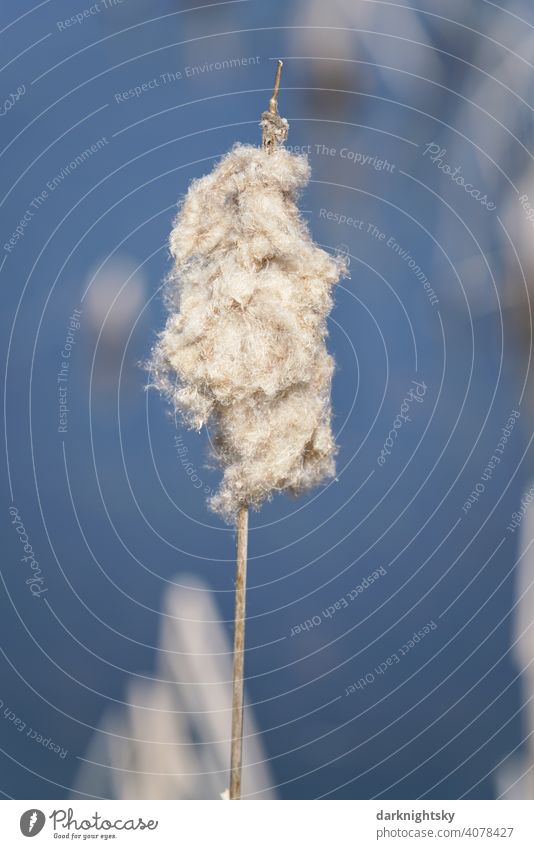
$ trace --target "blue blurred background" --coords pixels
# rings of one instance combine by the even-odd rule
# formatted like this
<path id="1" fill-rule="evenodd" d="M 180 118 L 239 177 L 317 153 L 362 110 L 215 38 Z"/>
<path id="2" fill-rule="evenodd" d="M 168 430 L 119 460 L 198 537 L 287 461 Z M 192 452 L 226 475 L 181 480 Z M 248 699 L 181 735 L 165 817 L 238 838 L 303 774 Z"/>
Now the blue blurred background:
<path id="1" fill-rule="evenodd" d="M 349 258 L 351 277 L 338 286 L 328 342 L 337 362 L 333 398 L 339 450 L 337 479 L 299 502 L 278 496 L 251 519 L 246 668 L 249 739 L 262 766 L 245 770 L 245 791 L 252 798 L 496 798 L 529 772 L 529 685 L 514 650 L 520 525 L 508 529 L 528 482 L 531 421 L 530 354 L 531 226 L 527 197 L 533 177 L 534 11 L 528 2 L 424 0 L 417 6 L 373 0 L 235 0 L 186 6 L 179 0 L 21 2 L 1 9 L 2 344 L 4 389 L 2 613 L 0 628 L 0 789 L 6 798 L 215 797 L 227 787 L 228 673 L 234 581 L 234 532 L 207 510 L 205 501 L 219 474 L 207 466 L 209 435 L 185 432 L 147 382 L 143 364 L 165 319 L 160 286 L 170 266 L 166 243 L 178 198 L 237 141 L 258 144 L 260 113 L 268 106 L 277 57 L 285 59 L 279 108 L 290 124 L 288 146 L 308 149 L 313 179 L 299 202 L 316 242 Z M 381 465 L 377 460 L 407 396 L 410 411 Z M 513 763 L 517 777 L 503 788 L 502 769 Z M 30 544 L 37 567 L 22 559 Z"/>

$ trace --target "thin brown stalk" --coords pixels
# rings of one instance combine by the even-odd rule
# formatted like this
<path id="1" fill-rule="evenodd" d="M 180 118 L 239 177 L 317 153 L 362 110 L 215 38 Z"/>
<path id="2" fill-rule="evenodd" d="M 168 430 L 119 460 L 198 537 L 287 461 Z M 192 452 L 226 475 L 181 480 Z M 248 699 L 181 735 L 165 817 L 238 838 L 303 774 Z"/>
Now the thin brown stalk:
<path id="1" fill-rule="evenodd" d="M 238 512 L 237 521 L 237 548 L 236 571 L 234 637 L 233 674 L 232 730 L 231 751 L 230 800 L 237 800 L 241 798 L 242 755 L 243 721 L 244 667 L 245 637 L 246 593 L 248 518 L 248 510 L 247 506 L 242 506 Z"/>
<path id="2" fill-rule="evenodd" d="M 234 637 L 232 721 L 230 795 L 230 800 L 239 800 L 241 796 L 243 718 L 244 668 L 246 597 L 247 549 L 248 533 L 248 506 L 241 506 L 237 518 L 237 544 Z M 269 111 L 262 114 L 263 146 L 270 154 L 287 136 L 287 122 L 278 115 L 277 99 L 279 91 L 282 66 L 282 61 L 278 60 L 273 93 L 269 103 Z"/>

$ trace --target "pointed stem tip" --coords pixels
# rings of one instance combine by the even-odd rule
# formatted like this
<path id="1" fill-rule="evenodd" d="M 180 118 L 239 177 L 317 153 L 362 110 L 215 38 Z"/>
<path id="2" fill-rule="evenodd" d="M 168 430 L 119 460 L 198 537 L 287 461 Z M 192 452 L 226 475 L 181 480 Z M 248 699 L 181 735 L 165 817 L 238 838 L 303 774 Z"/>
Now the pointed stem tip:
<path id="1" fill-rule="evenodd" d="M 283 65 L 282 61 L 278 60 L 273 92 L 269 102 L 268 110 L 262 113 L 260 124 L 262 128 L 262 147 L 269 154 L 274 152 L 287 138 L 289 126 L 287 121 L 278 114 L 278 97 L 280 86 L 281 73 Z"/>
<path id="2" fill-rule="evenodd" d="M 278 113 L 278 103 L 277 103 L 280 84 L 281 75 L 283 64 L 282 60 L 278 60 L 278 62 L 275 79 L 272 97 L 269 102 L 269 112 L 274 115 Z"/>

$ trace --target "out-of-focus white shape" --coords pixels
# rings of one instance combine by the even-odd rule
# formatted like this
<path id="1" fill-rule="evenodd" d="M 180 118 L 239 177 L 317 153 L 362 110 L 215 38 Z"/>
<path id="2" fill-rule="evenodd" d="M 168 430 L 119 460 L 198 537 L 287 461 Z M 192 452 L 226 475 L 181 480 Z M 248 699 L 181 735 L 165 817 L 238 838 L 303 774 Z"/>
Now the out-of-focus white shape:
<path id="1" fill-rule="evenodd" d="M 525 330 L 529 332 L 527 321 L 534 302 L 533 280 L 534 276 L 534 256 L 532 250 L 532 244 L 534 236 L 534 221 L 529 219 L 527 212 L 520 202 L 519 197 L 526 195 L 529 203 L 534 205 L 534 164 L 525 172 L 518 183 L 518 194 L 514 191 L 510 192 L 504 201 L 501 219 L 508 235 L 507 242 L 509 271 L 506 278 L 504 288 L 505 301 L 507 305 L 520 309 L 519 315 L 525 320 Z"/>
<path id="2" fill-rule="evenodd" d="M 491 255 L 491 266 L 499 293 L 499 300 L 495 295 L 493 281 L 484 261 L 474 259 L 468 275 L 462 278 L 472 315 L 477 316 L 516 306 L 518 299 L 516 269 L 512 271 L 514 279 L 509 278 L 505 265 L 511 252 L 507 235 L 498 223 L 508 205 L 513 203 L 522 215 L 515 188 L 526 176 L 523 172 L 528 155 L 534 144 L 534 124 L 530 107 L 534 93 L 534 76 L 531 71 L 534 52 L 534 32 L 521 19 L 531 20 L 532 0 L 511 0 L 510 4 L 448 2 L 429 0 L 424 9 L 459 22 L 460 26 L 441 24 L 439 17 L 425 16 L 435 33 L 447 36 L 447 43 L 438 38 L 435 45 L 463 58 L 461 76 L 452 76 L 451 88 L 460 93 L 453 119 L 448 118 L 449 132 L 438 136 L 440 146 L 446 149 L 444 162 L 452 168 L 460 168 L 462 178 L 497 206 L 495 211 L 490 211 L 476 205 L 445 173 L 437 190 L 452 207 L 438 203 L 438 218 L 434 233 L 439 244 L 450 254 L 452 244 L 457 245 L 459 235 L 466 244 L 473 239 L 467 228 L 471 228 L 479 243 L 478 254 Z M 439 296 L 465 313 L 466 307 L 463 293 L 458 285 L 450 285 Z M 487 224 L 484 228 L 473 227 L 472 215 L 486 216 Z M 457 212 L 466 221 L 464 232 L 458 230 Z M 464 41 L 463 51 L 456 48 L 455 37 Z M 514 235 L 514 227 L 507 226 L 508 231 Z M 521 149 L 518 138 L 527 150 Z"/>
<path id="3" fill-rule="evenodd" d="M 495 795 L 497 799 L 511 800 L 527 800 L 532 798 L 531 791 L 533 779 L 533 770 L 532 763 L 527 756 L 514 755 L 505 760 L 494 773 L 495 791 Z"/>
<path id="4" fill-rule="evenodd" d="M 146 301 L 146 283 L 144 275 L 128 256 L 119 255 L 98 266 L 88 275 L 83 303 L 84 327 L 90 341 L 90 358 L 94 358 L 93 378 L 95 388 L 101 390 L 114 389 L 120 380 L 122 386 L 130 391 L 138 392 L 139 376 L 138 362 L 140 358 L 137 343 L 141 335 L 143 320 L 138 320 Z M 97 396 L 97 400 L 102 401 L 102 396 Z M 133 327 L 137 332 L 132 334 Z"/>
<path id="5" fill-rule="evenodd" d="M 163 606 L 158 665 L 152 681 L 134 680 L 129 684 L 126 699 L 128 708 L 110 710 L 92 739 L 81 765 L 75 791 L 106 797 L 124 799 L 221 799 L 228 784 L 230 753 L 232 651 L 227 633 L 219 622 L 220 616 L 209 588 L 195 577 L 180 575 L 180 582 L 188 587 L 172 586 L 167 592 Z M 246 707 L 244 722 L 243 796 L 251 795 L 263 799 L 273 798 L 273 781 L 251 708 Z"/>
<path id="6" fill-rule="evenodd" d="M 497 211 L 487 214 L 487 227 L 481 237 L 477 232 L 481 251 L 487 255 L 490 251 L 501 264 L 493 265 L 500 294 L 504 296 L 500 304 L 495 297 L 487 270 L 482 262 L 466 280 L 468 295 L 473 295 L 472 309 L 475 314 L 514 306 L 524 298 L 523 283 L 518 272 L 514 251 L 504 230 L 497 222 L 500 215 L 527 274 L 533 266 L 524 260 L 531 254 L 532 226 L 519 202 L 516 187 L 533 201 L 534 172 L 527 155 L 534 145 L 534 123 L 530 106 L 534 95 L 534 77 L 532 73 L 532 58 L 534 54 L 534 33 L 522 24 L 518 18 L 499 10 L 486 25 L 472 23 L 488 37 L 476 39 L 471 73 L 466 65 L 465 88 L 447 145 L 446 161 L 453 166 L 460 166 L 464 178 L 497 205 Z M 446 246 L 452 218 L 450 210 L 442 206 L 437 231 L 438 241 Z M 518 11 L 529 15 L 527 5 L 516 4 Z M 450 288 L 451 295 L 461 297 L 457 288 Z M 508 278 L 507 262 L 512 269 L 513 280 Z"/>
<path id="7" fill-rule="evenodd" d="M 532 250 L 532 241 L 534 234 L 534 221 L 529 218 L 528 212 L 522 205 L 519 199 L 526 195 L 529 203 L 534 207 L 534 162 L 528 167 L 516 182 L 518 193 L 511 191 L 506 197 L 501 217 L 514 247 L 509 249 L 516 251 L 525 273 L 530 272 L 534 266 L 534 258 Z"/>
<path id="8" fill-rule="evenodd" d="M 101 343 L 115 341 L 118 334 L 123 335 L 129 333 L 144 303 L 146 286 L 144 275 L 136 266 L 130 257 L 117 255 L 96 268 L 88 275 L 84 306 L 92 330 L 98 333 L 102 332 Z"/>
<path id="9" fill-rule="evenodd" d="M 361 0 L 302 0 L 297 4 L 293 24 L 296 28 L 291 33 L 290 53 L 307 57 L 316 80 L 344 77 L 349 90 L 354 79 L 361 73 L 359 64 L 341 61 L 350 59 L 376 63 L 375 73 L 388 88 L 399 95 L 409 94 L 413 90 L 415 74 L 435 80 L 441 73 L 441 62 L 438 54 L 432 51 L 429 33 L 422 24 L 422 19 L 416 10 L 396 4 L 389 5 Z M 410 73 L 396 73 L 386 68 L 397 68 Z"/>
<path id="10" fill-rule="evenodd" d="M 529 794 L 512 798 L 534 798 L 534 633 L 534 503 L 528 505 L 524 499 L 517 513 L 522 516 L 519 531 L 520 535 L 516 576 L 516 604 L 512 639 L 514 655 L 521 674 L 521 682 L 522 700 L 526 730 L 530 735 L 527 753 L 528 761 L 517 774 L 517 778 L 526 772 L 525 778 L 518 780 L 516 792 Z M 522 789 L 524 780 L 527 791 Z"/>
<path id="11" fill-rule="evenodd" d="M 473 60 L 474 67 L 481 68 L 485 73 L 474 71 L 456 124 L 469 139 L 479 143 L 481 150 L 478 157 L 481 174 L 489 194 L 494 190 L 494 186 L 504 179 L 495 162 L 509 176 L 514 177 L 513 169 L 516 157 L 510 159 L 510 154 L 520 142 L 528 146 L 527 133 L 532 141 L 533 125 L 524 122 L 529 115 L 533 87 L 532 60 L 534 53 L 534 33 L 520 31 L 520 35 L 510 39 L 511 49 L 497 52 L 500 61 L 495 63 L 495 45 L 482 41 L 482 47 Z M 497 41 L 503 41 L 503 31 L 506 27 L 504 22 L 492 35 Z"/>

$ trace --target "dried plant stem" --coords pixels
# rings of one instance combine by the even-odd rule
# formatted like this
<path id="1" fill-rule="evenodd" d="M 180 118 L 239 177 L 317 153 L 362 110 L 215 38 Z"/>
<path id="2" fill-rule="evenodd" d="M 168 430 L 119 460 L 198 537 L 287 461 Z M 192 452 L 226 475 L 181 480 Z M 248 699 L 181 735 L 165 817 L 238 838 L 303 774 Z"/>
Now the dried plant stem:
<path id="1" fill-rule="evenodd" d="M 242 506 L 239 510 L 237 518 L 237 546 L 234 633 L 232 725 L 230 795 L 230 800 L 241 799 L 242 748 L 243 726 L 244 662 L 245 639 L 246 590 L 248 519 L 248 506 Z"/>
<path id="2" fill-rule="evenodd" d="M 244 670 L 247 551 L 248 527 L 248 506 L 242 505 L 237 512 L 237 544 L 234 637 L 233 683 L 231 758 L 231 771 L 229 796 L 230 800 L 239 800 L 241 796 L 243 724 Z M 277 151 L 287 138 L 288 130 L 288 122 L 278 114 L 278 97 L 282 67 L 282 61 L 278 60 L 273 93 L 269 103 L 269 109 L 261 115 L 262 137 L 262 147 L 269 155 Z M 239 487 L 242 491 L 242 480 Z"/>

